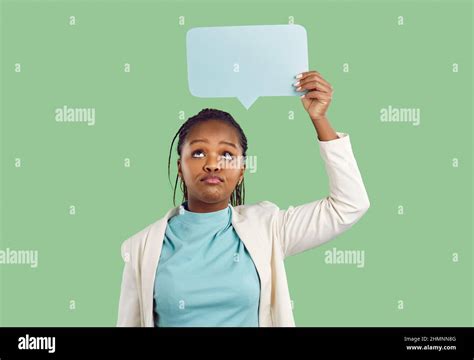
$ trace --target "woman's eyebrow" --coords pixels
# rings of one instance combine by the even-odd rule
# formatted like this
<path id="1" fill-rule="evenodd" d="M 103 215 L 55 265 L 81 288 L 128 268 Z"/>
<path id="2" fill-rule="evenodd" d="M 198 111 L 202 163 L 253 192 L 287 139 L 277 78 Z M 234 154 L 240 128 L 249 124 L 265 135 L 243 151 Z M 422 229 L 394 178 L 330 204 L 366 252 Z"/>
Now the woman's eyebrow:
<path id="1" fill-rule="evenodd" d="M 233 147 L 237 149 L 237 146 L 233 143 L 226 141 L 220 141 L 219 144 L 226 144 Z M 193 145 L 191 144 L 198 142 L 203 142 L 208 143 L 208 141 L 204 139 L 195 139 L 190 142 L 189 145 Z"/>

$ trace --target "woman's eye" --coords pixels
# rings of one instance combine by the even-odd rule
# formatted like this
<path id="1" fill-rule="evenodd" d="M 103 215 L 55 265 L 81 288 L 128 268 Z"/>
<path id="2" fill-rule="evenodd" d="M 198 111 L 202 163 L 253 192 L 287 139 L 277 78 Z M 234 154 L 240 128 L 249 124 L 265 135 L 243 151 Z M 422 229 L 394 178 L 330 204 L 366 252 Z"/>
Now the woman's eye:
<path id="1" fill-rule="evenodd" d="M 223 153 L 228 154 L 230 155 L 226 157 L 226 160 L 232 160 L 233 158 L 232 154 L 229 152 L 227 151 Z"/>
<path id="2" fill-rule="evenodd" d="M 223 158 L 225 158 L 225 160 L 232 160 L 233 158 L 233 157 L 232 153 L 231 153 L 227 151 L 225 151 L 224 154 L 229 154 Z M 203 151 L 201 150 L 197 150 L 192 153 L 193 158 L 194 157 L 197 157 L 193 155 L 196 155 L 194 154 L 202 153 L 203 155 Z M 202 157 L 203 156 L 198 156 L 198 158 Z"/>
<path id="3" fill-rule="evenodd" d="M 200 150 L 197 150 L 192 153 L 192 154 L 194 158 L 194 154 L 199 153 L 204 153 Z"/>

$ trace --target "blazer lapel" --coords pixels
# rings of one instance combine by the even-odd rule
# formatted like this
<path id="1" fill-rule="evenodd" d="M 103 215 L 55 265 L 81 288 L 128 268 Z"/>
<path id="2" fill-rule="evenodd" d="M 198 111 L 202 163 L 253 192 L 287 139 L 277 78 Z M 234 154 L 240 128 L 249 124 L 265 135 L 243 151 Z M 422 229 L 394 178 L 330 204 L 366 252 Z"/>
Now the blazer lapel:
<path id="1" fill-rule="evenodd" d="M 150 327 L 154 327 L 153 308 L 153 302 L 154 286 L 156 271 L 161 252 L 168 219 L 170 218 L 179 212 L 179 205 L 169 210 L 164 217 L 152 225 L 145 241 L 142 257 L 142 261 L 141 268 L 142 272 L 141 276 L 142 282 L 142 300 L 144 316 L 144 324 L 141 326 Z"/>
<path id="2" fill-rule="evenodd" d="M 232 210 L 232 224 L 236 232 L 248 251 L 254 263 L 260 279 L 260 290 L 259 313 L 259 326 L 272 326 L 270 307 L 271 283 L 271 273 L 270 262 L 268 258 L 269 254 L 265 250 L 265 246 L 258 230 L 258 228 L 252 228 L 246 216 L 240 213 L 231 206 Z"/>

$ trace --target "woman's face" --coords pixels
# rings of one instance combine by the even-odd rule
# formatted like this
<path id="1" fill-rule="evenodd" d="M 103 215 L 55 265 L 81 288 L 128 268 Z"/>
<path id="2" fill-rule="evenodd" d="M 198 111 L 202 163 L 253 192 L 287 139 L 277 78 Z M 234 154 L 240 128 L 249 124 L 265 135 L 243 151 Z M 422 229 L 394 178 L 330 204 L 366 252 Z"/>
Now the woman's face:
<path id="1" fill-rule="evenodd" d="M 178 174 L 185 182 L 187 189 L 189 203 L 193 203 L 195 208 L 204 208 L 209 204 L 227 206 L 231 195 L 238 183 L 243 177 L 245 169 L 245 163 L 242 158 L 243 151 L 240 145 L 237 129 L 221 121 L 211 119 L 195 125 L 188 134 L 182 147 L 181 156 L 178 160 Z M 213 175 L 218 177 L 222 180 L 215 184 L 204 181 L 204 176 Z"/>

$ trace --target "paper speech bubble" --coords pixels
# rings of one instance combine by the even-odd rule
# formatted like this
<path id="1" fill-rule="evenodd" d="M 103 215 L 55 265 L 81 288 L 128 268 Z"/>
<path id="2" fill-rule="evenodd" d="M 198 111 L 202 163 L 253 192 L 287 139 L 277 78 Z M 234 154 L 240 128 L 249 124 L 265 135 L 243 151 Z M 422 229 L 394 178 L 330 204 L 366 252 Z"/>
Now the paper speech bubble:
<path id="1" fill-rule="evenodd" d="M 308 70 L 307 34 L 303 25 L 286 25 L 229 26 L 223 27 L 201 27 L 188 30 L 186 40 L 188 80 L 189 89 L 192 95 L 203 98 L 214 97 L 237 97 L 247 110 L 261 96 L 300 96 L 305 92 L 297 92 L 292 84 L 296 81 L 295 75 Z"/>

